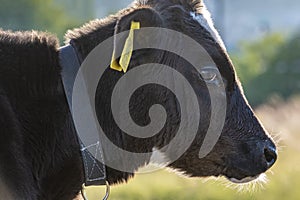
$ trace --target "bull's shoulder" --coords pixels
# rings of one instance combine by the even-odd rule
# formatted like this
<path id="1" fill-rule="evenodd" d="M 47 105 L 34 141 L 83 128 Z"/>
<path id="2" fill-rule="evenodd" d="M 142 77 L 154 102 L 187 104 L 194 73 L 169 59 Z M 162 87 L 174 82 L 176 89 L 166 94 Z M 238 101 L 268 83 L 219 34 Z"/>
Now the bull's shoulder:
<path id="1" fill-rule="evenodd" d="M 51 86 L 55 87 L 59 78 L 60 69 L 58 52 L 59 44 L 58 39 L 54 36 L 48 33 L 34 31 L 18 32 L 6 31 L 0 30 L 0 84 L 7 90 L 13 90 L 17 92 L 22 91 L 30 91 L 35 93 L 47 91 L 47 87 Z M 42 90 L 40 92 L 36 89 Z"/>
<path id="2" fill-rule="evenodd" d="M 0 39 L 1 49 L 10 47 L 9 48 L 12 50 L 16 48 L 29 47 L 36 46 L 44 46 L 51 47 L 55 49 L 59 48 L 59 43 L 57 37 L 51 34 L 46 32 L 32 31 L 18 31 L 4 30 L 0 29 Z"/>

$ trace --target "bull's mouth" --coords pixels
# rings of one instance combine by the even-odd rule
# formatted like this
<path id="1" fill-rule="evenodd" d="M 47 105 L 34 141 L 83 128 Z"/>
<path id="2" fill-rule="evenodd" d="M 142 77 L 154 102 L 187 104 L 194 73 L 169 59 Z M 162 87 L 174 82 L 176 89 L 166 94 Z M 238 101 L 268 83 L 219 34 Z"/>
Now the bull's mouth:
<path id="1" fill-rule="evenodd" d="M 227 173 L 223 173 L 223 176 L 229 181 L 236 184 L 244 184 L 258 180 L 264 182 L 265 180 L 265 175 L 263 172 L 253 173 L 247 173 L 242 170 L 234 168 L 236 169 L 233 172 L 232 169 L 229 173 L 227 170 Z"/>
<path id="2" fill-rule="evenodd" d="M 243 184 L 251 182 L 264 182 L 266 181 L 266 177 L 265 173 L 266 169 L 252 169 L 252 171 L 248 170 L 242 169 L 241 168 L 236 166 L 237 167 L 232 168 L 226 167 L 222 174 L 227 180 L 233 183 L 238 184 Z"/>
<path id="3" fill-rule="evenodd" d="M 248 183 L 257 179 L 260 175 L 255 176 L 251 177 L 246 177 L 241 179 L 233 178 L 226 177 L 229 181 L 233 183 L 240 184 Z"/>

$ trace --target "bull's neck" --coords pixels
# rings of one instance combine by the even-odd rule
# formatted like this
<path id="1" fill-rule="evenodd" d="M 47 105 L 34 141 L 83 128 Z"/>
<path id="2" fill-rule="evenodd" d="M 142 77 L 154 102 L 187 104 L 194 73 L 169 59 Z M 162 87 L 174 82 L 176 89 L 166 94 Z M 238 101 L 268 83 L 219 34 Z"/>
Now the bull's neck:
<path id="1" fill-rule="evenodd" d="M 88 56 L 90 52 L 102 42 L 111 37 L 114 35 L 114 29 L 116 24 L 116 20 L 113 20 L 113 21 L 90 31 L 85 30 L 83 30 L 87 28 L 85 26 L 79 30 L 83 29 L 82 31 L 78 31 L 82 34 L 81 35 L 74 38 L 70 38 L 70 42 L 75 49 L 76 47 L 76 50 L 83 61 L 87 56 Z"/>

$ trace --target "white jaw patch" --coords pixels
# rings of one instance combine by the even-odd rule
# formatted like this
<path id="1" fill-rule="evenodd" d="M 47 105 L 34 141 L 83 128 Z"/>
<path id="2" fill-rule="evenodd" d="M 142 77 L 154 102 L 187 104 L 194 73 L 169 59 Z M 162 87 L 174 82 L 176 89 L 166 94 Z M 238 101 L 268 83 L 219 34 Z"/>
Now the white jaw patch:
<path id="1" fill-rule="evenodd" d="M 170 162 L 170 161 L 166 155 L 158 149 L 154 147 L 152 150 L 152 155 L 150 159 L 150 163 L 159 165 L 163 166 L 167 166 Z"/>
<path id="2" fill-rule="evenodd" d="M 217 31 L 214 26 L 211 16 L 210 12 L 207 9 L 205 5 L 204 5 L 202 9 L 202 10 L 201 14 L 195 12 L 191 12 L 190 14 L 193 18 L 195 20 L 203 27 L 208 31 L 215 40 L 217 42 L 218 42 L 223 49 L 226 50 L 225 44 L 224 43 L 222 39 Z"/>

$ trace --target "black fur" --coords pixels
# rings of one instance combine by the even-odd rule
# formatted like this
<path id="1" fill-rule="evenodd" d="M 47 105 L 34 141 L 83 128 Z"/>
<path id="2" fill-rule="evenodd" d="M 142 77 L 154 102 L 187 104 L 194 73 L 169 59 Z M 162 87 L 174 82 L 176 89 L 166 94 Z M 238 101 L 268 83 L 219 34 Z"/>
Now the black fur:
<path id="1" fill-rule="evenodd" d="M 0 31 L 0 187 L 7 189 L 0 189 L 1 194 L 12 195 L 5 198 L 24 199 L 73 199 L 80 191 L 83 181 L 83 171 L 79 147 L 73 124 L 61 82 L 58 43 L 56 38 L 46 33 L 33 32 L 18 32 Z M 142 27 L 163 27 L 179 31 L 190 36 L 198 42 L 206 49 L 217 65 L 226 83 L 226 91 L 228 106 L 225 126 L 219 141 L 211 153 L 201 160 L 198 156 L 199 150 L 209 123 L 210 111 L 210 102 L 207 89 L 203 81 L 193 74 L 193 70 L 186 61 L 171 53 L 149 49 L 134 52 L 129 69 L 144 63 L 159 63 L 171 66 L 181 73 L 187 78 L 198 95 L 199 104 L 204 113 L 201 118 L 200 127 L 197 136 L 192 145 L 184 155 L 170 166 L 192 176 L 216 176 L 223 175 L 240 179 L 250 176 L 254 176 L 267 170 L 263 149 L 267 145 L 275 146 L 252 112 L 243 95 L 232 64 L 227 54 L 213 38 L 206 29 L 193 20 L 189 14 L 192 10 L 201 14 L 202 2 L 198 0 L 140 0 L 131 7 L 103 20 L 95 20 L 81 28 L 70 31 L 66 34 L 67 39 L 77 50 L 83 59 L 101 42 L 117 33 L 129 29 L 130 20 L 136 20 L 141 22 Z M 148 110 L 154 104 L 158 103 L 164 106 L 168 112 L 168 119 L 165 126 L 158 135 L 146 140 L 131 137 L 121 131 L 114 122 L 110 109 L 110 98 L 113 87 L 122 74 L 113 70 L 107 69 L 98 86 L 96 98 L 97 113 L 100 124 L 107 130 L 109 139 L 122 148 L 136 152 L 149 152 L 153 147 L 161 148 L 174 136 L 180 122 L 179 106 L 174 95 L 165 88 L 157 85 L 148 85 L 136 91 L 130 103 L 130 111 L 135 122 L 140 125 L 145 125 L 149 124 Z M 133 174 L 118 171 L 107 167 L 108 181 L 112 183 L 120 183 L 128 180 Z M 142 162 L 134 166 L 134 170 L 150 161 L 146 157 Z M 128 158 L 118 158 L 122 162 Z"/>
<path id="2" fill-rule="evenodd" d="M 78 145 L 72 122 L 61 85 L 60 74 L 61 69 L 58 58 L 58 43 L 55 37 L 48 34 L 33 32 L 19 32 L 15 33 L 2 31 L 0 34 L 0 74 L 1 98 L 0 108 L 1 112 L 0 119 L 0 127 L 1 139 L 0 143 L 1 173 L 1 178 L 11 191 L 15 194 L 17 199 L 71 199 L 77 194 L 81 187 L 82 177 L 82 169 Z M 67 184 L 61 180 L 69 180 Z"/>

